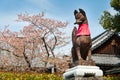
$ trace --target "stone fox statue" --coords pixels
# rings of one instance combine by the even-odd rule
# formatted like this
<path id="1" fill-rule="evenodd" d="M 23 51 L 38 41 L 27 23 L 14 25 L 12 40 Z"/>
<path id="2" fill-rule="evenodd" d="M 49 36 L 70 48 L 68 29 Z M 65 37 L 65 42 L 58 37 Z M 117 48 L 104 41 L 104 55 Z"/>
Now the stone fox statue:
<path id="1" fill-rule="evenodd" d="M 83 9 L 79 9 L 79 11 L 75 10 L 74 13 L 74 14 L 76 21 L 77 22 L 73 23 L 78 25 L 78 30 L 75 26 L 72 32 L 72 41 L 73 45 L 72 49 L 71 53 L 72 51 L 72 59 L 74 64 L 77 65 L 81 65 L 83 60 L 86 60 L 88 55 L 88 60 L 91 60 L 91 46 L 92 44 L 90 35 L 90 31 L 88 26 L 88 22 L 85 11 Z"/>

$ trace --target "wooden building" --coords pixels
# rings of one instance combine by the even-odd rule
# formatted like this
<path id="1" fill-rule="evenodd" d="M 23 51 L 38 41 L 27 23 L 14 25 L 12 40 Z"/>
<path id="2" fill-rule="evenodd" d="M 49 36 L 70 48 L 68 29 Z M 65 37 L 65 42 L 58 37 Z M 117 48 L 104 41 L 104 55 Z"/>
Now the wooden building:
<path id="1" fill-rule="evenodd" d="M 94 61 L 95 61 L 97 66 L 98 66 L 103 70 L 104 74 L 118 74 L 119 76 L 120 72 L 120 67 L 119 69 L 120 65 L 120 36 L 116 33 L 113 31 L 108 31 L 108 30 L 104 32 L 92 39 L 92 57 Z"/>

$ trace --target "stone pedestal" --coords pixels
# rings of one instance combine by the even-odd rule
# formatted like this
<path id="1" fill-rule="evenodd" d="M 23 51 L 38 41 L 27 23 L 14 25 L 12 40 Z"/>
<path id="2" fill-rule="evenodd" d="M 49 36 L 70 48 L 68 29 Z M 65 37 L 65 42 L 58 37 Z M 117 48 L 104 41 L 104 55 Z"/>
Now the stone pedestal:
<path id="1" fill-rule="evenodd" d="M 78 66 L 71 68 L 67 70 L 66 71 L 63 75 L 64 79 L 65 80 L 92 80 L 88 78 L 98 78 L 100 79 L 91 79 L 94 80 L 103 80 L 101 79 L 99 78 L 102 77 L 103 75 L 103 73 L 102 69 L 101 71 L 99 67 L 95 66 L 86 66 L 78 65 Z M 85 79 L 86 78 L 88 79 Z"/>

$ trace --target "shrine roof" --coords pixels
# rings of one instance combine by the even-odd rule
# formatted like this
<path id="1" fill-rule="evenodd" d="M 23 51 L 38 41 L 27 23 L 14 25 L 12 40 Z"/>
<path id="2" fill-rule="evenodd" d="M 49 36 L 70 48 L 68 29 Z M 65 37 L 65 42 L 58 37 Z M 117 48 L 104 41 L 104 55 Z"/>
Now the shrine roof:
<path id="1" fill-rule="evenodd" d="M 116 55 L 102 54 L 94 54 L 93 53 L 92 58 L 96 63 L 96 64 L 109 65 L 116 65 L 116 66 L 120 65 L 120 55 Z"/>
<path id="2" fill-rule="evenodd" d="M 106 74 L 114 74 L 119 73 L 120 75 L 120 67 L 116 67 L 114 68 L 106 71 L 105 70 Z"/>
<path id="3" fill-rule="evenodd" d="M 107 41 L 109 39 L 115 34 L 114 31 L 111 31 L 107 30 L 105 31 L 99 35 L 92 39 L 92 50 L 96 49 L 97 48 Z"/>

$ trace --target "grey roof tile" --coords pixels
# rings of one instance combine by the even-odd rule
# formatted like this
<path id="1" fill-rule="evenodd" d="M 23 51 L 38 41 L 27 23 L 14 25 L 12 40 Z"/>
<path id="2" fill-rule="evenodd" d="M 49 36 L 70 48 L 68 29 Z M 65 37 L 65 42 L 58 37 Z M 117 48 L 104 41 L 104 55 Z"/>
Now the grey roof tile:
<path id="1" fill-rule="evenodd" d="M 93 53 L 92 58 L 96 63 L 96 64 L 100 64 L 113 65 L 119 65 L 120 63 L 120 55 L 116 55 L 118 56 L 114 55 L 104 54 L 94 54 Z"/>
<path id="2" fill-rule="evenodd" d="M 114 33 L 113 31 L 108 31 L 108 30 L 104 32 L 96 37 L 92 39 L 92 50 L 96 49 L 98 47 L 108 40 Z"/>

